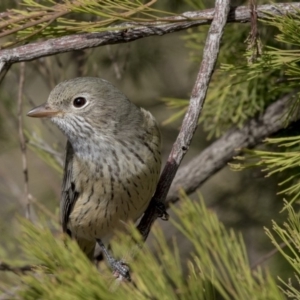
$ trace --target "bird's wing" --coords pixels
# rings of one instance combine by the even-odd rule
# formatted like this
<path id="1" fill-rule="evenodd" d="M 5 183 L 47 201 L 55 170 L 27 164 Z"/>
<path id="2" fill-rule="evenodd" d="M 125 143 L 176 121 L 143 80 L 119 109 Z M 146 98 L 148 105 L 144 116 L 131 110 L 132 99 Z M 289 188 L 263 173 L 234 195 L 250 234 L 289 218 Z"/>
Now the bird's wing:
<path id="1" fill-rule="evenodd" d="M 64 171 L 64 175 L 62 187 L 61 200 L 60 206 L 61 212 L 61 221 L 63 232 L 68 233 L 71 237 L 71 233 L 68 229 L 67 226 L 70 214 L 79 194 L 75 189 L 75 185 L 73 181 L 73 160 L 74 152 L 71 144 L 68 140 L 66 147 L 66 154 Z"/>

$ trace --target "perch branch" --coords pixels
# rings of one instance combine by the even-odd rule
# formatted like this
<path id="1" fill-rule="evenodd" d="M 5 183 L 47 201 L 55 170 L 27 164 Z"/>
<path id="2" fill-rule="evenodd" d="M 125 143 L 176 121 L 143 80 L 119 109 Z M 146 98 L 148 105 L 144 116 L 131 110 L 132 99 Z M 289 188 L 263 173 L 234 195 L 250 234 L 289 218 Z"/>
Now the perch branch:
<path id="1" fill-rule="evenodd" d="M 12 266 L 6 263 L 2 262 L 0 262 L 0 271 L 8 271 L 16 273 L 22 273 L 30 271 L 31 271 L 37 266 L 29 265 L 25 265 L 18 267 Z"/>
<path id="2" fill-rule="evenodd" d="M 215 5 L 215 14 L 208 33 L 203 53 L 203 57 L 195 84 L 193 88 L 188 109 L 183 120 L 180 132 L 173 146 L 170 154 L 161 176 L 155 193 L 148 208 L 138 226 L 138 229 L 146 241 L 151 227 L 157 217 L 166 215 L 165 214 L 164 210 L 160 211 L 157 209 L 160 204 L 164 203 L 169 190 L 180 164 L 184 156 L 188 150 L 195 131 L 197 127 L 199 117 L 203 107 L 209 83 L 211 79 L 217 59 L 220 47 L 220 44 L 230 7 L 230 0 L 216 0 Z"/>

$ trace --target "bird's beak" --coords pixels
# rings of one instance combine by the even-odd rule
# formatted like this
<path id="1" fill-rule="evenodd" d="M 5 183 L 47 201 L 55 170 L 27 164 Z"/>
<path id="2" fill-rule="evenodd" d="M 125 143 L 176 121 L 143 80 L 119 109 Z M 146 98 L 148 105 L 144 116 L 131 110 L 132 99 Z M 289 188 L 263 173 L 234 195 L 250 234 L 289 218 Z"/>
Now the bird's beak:
<path id="1" fill-rule="evenodd" d="M 34 108 L 27 113 L 27 116 L 31 117 L 40 118 L 49 118 L 54 116 L 58 114 L 59 112 L 60 111 L 51 108 L 46 104 L 44 104 L 39 106 L 35 108 Z"/>

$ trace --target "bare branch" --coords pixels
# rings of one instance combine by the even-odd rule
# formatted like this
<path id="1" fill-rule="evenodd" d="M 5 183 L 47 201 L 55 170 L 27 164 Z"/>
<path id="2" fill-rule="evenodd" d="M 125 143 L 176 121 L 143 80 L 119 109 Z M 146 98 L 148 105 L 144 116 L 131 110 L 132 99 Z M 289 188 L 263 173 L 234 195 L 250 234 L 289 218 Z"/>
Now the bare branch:
<path id="1" fill-rule="evenodd" d="M 12 64 L 17 62 L 33 60 L 41 57 L 48 56 L 71 51 L 97 47 L 110 44 L 123 43 L 132 41 L 150 36 L 161 35 L 183 30 L 197 26 L 210 24 L 213 18 L 215 11 L 213 8 L 207 10 L 190 12 L 186 12 L 178 16 L 172 17 L 161 18 L 159 22 L 151 22 L 137 23 L 131 22 L 119 24 L 117 28 L 121 27 L 126 29 L 96 33 L 76 34 L 59 38 L 55 38 L 40 42 L 30 43 L 26 45 L 0 51 L 0 75 Z M 256 12 L 258 19 L 264 19 L 270 14 L 279 15 L 292 14 L 297 12 L 300 8 L 300 2 L 296 3 L 283 3 L 263 5 L 257 6 Z M 227 20 L 228 23 L 238 22 L 243 23 L 250 22 L 251 18 L 251 12 L 248 6 L 242 6 L 238 7 L 231 7 Z"/>
<path id="2" fill-rule="evenodd" d="M 256 0 L 249 0 L 249 4 L 251 12 L 251 20 L 250 22 L 251 26 L 251 30 L 248 37 L 246 41 L 248 44 L 247 50 L 252 52 L 248 59 L 248 62 L 251 63 L 255 62 L 260 55 L 261 57 L 262 51 L 262 47 L 261 42 L 259 38 L 258 26 L 257 25 L 258 21 L 257 16 L 257 5 Z"/>
<path id="3" fill-rule="evenodd" d="M 16 273 L 22 273 L 30 271 L 32 271 L 35 266 L 31 265 L 25 265 L 18 267 L 12 266 L 6 263 L 2 262 L 0 262 L 0 271 L 8 271 Z"/>
<path id="4" fill-rule="evenodd" d="M 230 7 L 230 0 L 216 0 L 214 18 L 210 27 L 203 52 L 203 57 L 195 84 L 192 92 L 188 109 L 183 120 L 181 129 L 177 138 L 173 146 L 167 162 L 160 178 L 155 194 L 152 199 L 150 204 L 138 226 L 139 231 L 141 232 L 144 239 L 146 239 L 149 233 L 151 226 L 157 217 L 161 214 L 157 208 L 157 204 L 165 202 L 165 200 L 173 180 L 181 162 L 184 156 L 187 152 L 198 123 L 198 120 L 203 107 L 209 83 L 219 54 L 220 44 Z M 163 216 L 165 213 L 163 210 Z"/>
<path id="5" fill-rule="evenodd" d="M 119 66 L 117 59 L 117 54 L 112 52 L 110 45 L 107 45 L 106 47 L 108 56 L 112 64 L 116 79 L 119 80 L 122 78 L 121 69 Z"/>
<path id="6" fill-rule="evenodd" d="M 18 100 L 18 123 L 19 139 L 21 152 L 23 169 L 24 181 L 24 188 L 25 210 L 25 214 L 27 219 L 30 219 L 30 201 L 29 197 L 28 178 L 27 156 L 26 155 L 26 145 L 23 126 L 22 110 L 23 102 L 24 83 L 25 79 L 25 62 L 20 63 L 20 77 L 19 81 Z"/>
<path id="7" fill-rule="evenodd" d="M 51 212 L 51 210 L 49 209 L 30 194 L 30 196 L 29 194 L 31 204 L 36 205 L 37 209 L 42 212 L 46 215 L 52 220 L 59 222 L 58 217 L 58 216 Z"/>
<path id="8" fill-rule="evenodd" d="M 255 270 L 265 262 L 271 258 L 277 253 L 279 252 L 279 249 L 283 249 L 288 245 L 284 242 L 283 242 L 279 244 L 279 248 L 275 248 L 270 251 L 257 260 L 252 266 L 251 264 L 251 270 L 255 271 Z"/>
<path id="9" fill-rule="evenodd" d="M 242 151 L 242 148 L 250 148 L 259 144 L 267 137 L 277 132 L 285 127 L 285 124 L 283 116 L 289 110 L 291 98 L 297 93 L 295 92 L 284 96 L 269 106 L 261 116 L 251 119 L 240 129 L 232 129 L 228 131 L 220 138 L 207 147 L 204 151 L 179 170 L 174 180 L 166 201 L 168 204 L 176 202 L 179 200 L 178 190 L 181 188 L 188 194 L 192 193 L 214 174 L 225 166 L 232 158 Z M 300 120 L 300 115 L 295 112 L 295 114 L 290 121 Z"/>

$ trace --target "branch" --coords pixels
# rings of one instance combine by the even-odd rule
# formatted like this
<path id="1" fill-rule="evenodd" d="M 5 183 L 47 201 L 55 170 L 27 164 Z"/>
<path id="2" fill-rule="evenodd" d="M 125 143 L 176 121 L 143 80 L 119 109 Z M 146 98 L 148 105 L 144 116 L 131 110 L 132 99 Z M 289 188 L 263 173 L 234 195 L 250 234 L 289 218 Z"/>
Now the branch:
<path id="1" fill-rule="evenodd" d="M 280 248 L 275 248 L 270 251 L 261 257 L 252 265 L 251 266 L 251 270 L 254 271 L 265 262 L 271 258 L 281 250 L 279 249 L 283 249 L 288 245 L 284 242 L 283 242 L 278 245 L 279 247 Z"/>
<path id="2" fill-rule="evenodd" d="M 31 271 L 37 266 L 31 265 L 25 265 L 18 267 L 12 266 L 6 263 L 2 262 L 0 262 L 0 271 L 8 271 L 16 273 L 22 273 L 30 271 Z"/>
<path id="3" fill-rule="evenodd" d="M 161 18 L 159 22 L 148 22 L 138 23 L 130 22 L 119 24 L 117 28 L 121 27 L 126 29 L 95 33 L 90 33 L 70 35 L 59 38 L 55 38 L 40 42 L 30 43 L 26 45 L 0 51 L 0 79 L 3 78 L 2 72 L 8 69 L 11 64 L 23 61 L 29 61 L 43 57 L 71 51 L 97 47 L 110 44 L 124 43 L 151 36 L 168 34 L 174 32 L 184 30 L 193 27 L 203 25 L 207 25 L 211 23 L 215 12 L 214 8 L 206 10 L 190 12 L 186 12 L 178 16 L 172 17 Z M 263 5 L 258 6 L 256 11 L 258 19 L 263 19 L 268 18 L 269 14 L 278 15 L 295 14 L 300 8 L 300 2 L 296 3 L 283 3 Z M 244 23 L 251 21 L 251 12 L 248 6 L 231 7 L 226 22 L 231 23 L 237 22 Z"/>
<path id="4" fill-rule="evenodd" d="M 198 188 L 208 179 L 214 174 L 225 166 L 235 156 L 242 151 L 242 148 L 250 148 L 259 144 L 267 137 L 277 132 L 285 127 L 285 121 L 283 117 L 289 110 L 291 98 L 297 93 L 295 92 L 290 94 L 286 95 L 279 99 L 274 103 L 268 106 L 264 113 L 260 116 L 250 120 L 240 129 L 232 129 L 228 131 L 221 137 L 206 148 L 203 152 L 193 159 L 186 165 L 180 169 L 172 185 L 166 201 L 167 205 L 179 201 L 179 189 L 184 189 L 187 194 L 194 192 Z M 295 110 L 295 114 L 290 121 L 295 121 L 300 120 L 300 116 Z"/>
<path id="5" fill-rule="evenodd" d="M 24 182 L 24 187 L 25 209 L 25 214 L 27 219 L 30 219 L 30 202 L 29 197 L 28 176 L 28 171 L 26 151 L 26 145 L 23 126 L 22 110 L 23 102 L 24 85 L 25 77 L 25 64 L 23 61 L 20 65 L 19 91 L 18 92 L 18 126 L 19 140 L 21 153 L 23 170 Z"/>
<path id="6" fill-rule="evenodd" d="M 217 59 L 220 48 L 220 44 L 230 7 L 230 0 L 216 0 L 214 18 L 210 27 L 203 52 L 203 58 L 191 96 L 189 106 L 183 120 L 181 129 L 177 138 L 173 146 L 167 162 L 162 173 L 155 193 L 151 201 L 151 202 L 138 226 L 138 229 L 146 241 L 151 227 L 157 217 L 166 215 L 164 209 L 161 213 L 157 208 L 159 204 L 164 203 L 169 190 L 180 164 L 184 156 L 187 152 L 198 124 L 198 120 L 203 106 L 209 84 Z"/>

